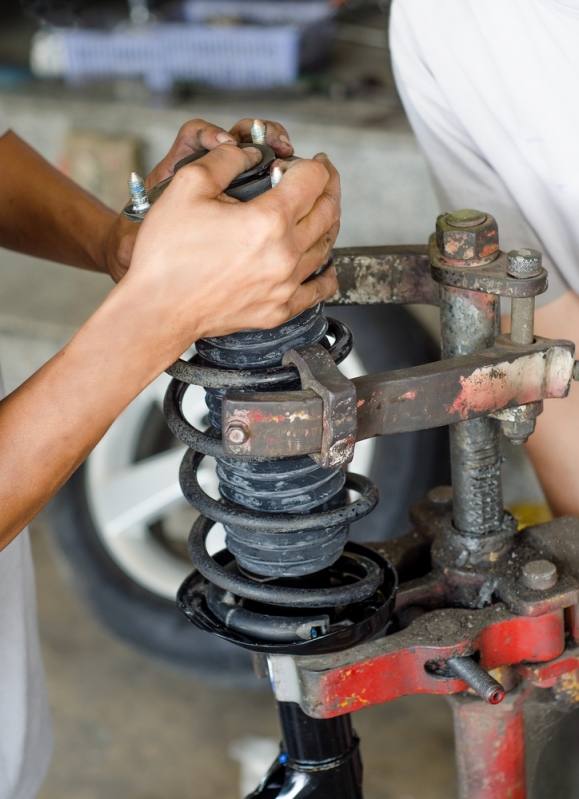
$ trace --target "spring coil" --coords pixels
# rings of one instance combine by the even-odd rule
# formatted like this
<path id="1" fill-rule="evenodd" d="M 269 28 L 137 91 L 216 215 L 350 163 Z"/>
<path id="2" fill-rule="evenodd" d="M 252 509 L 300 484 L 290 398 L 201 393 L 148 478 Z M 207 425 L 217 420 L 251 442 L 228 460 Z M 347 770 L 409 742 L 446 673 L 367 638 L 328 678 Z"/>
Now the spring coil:
<path id="1" fill-rule="evenodd" d="M 221 504 L 214 502 L 201 491 L 195 477 L 198 464 L 186 459 L 182 470 L 181 481 L 185 496 L 200 512 L 212 519 L 219 515 L 225 526 L 227 547 L 243 571 L 266 578 L 298 577 L 319 572 L 331 565 L 341 556 L 349 534 L 350 521 L 369 511 L 374 504 L 373 487 L 364 484 L 366 496 L 344 513 L 347 500 L 345 472 L 341 468 L 321 469 L 309 456 L 263 461 L 249 461 L 224 457 L 218 437 L 221 427 L 221 401 L 228 388 L 226 377 L 224 387 L 206 386 L 206 398 L 211 426 L 208 436 L 192 429 L 179 411 L 186 384 L 174 381 L 167 394 L 166 413 L 170 427 L 179 438 L 199 451 L 216 456 Z M 332 320 L 330 324 L 336 344 L 331 348 L 326 336 L 329 326 L 321 304 L 273 330 L 243 332 L 224 337 L 200 340 L 197 344 L 197 365 L 214 370 L 239 370 L 256 374 L 255 383 L 243 385 L 242 391 L 259 390 L 262 384 L 260 377 L 271 377 L 271 372 L 280 367 L 283 355 L 288 349 L 320 342 L 340 361 L 350 352 L 352 344 L 351 333 L 346 327 Z M 283 391 L 299 389 L 300 381 L 296 369 L 279 370 L 275 388 Z M 301 515 L 297 525 L 282 517 L 274 529 L 262 523 L 273 514 Z M 184 377 L 182 363 L 176 368 Z"/>

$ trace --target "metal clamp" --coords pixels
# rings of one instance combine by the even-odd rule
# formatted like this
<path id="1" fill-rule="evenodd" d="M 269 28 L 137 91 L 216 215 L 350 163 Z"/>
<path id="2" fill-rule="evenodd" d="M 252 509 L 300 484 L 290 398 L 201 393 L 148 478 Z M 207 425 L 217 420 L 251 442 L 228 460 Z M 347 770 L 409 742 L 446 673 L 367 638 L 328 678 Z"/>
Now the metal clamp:
<path id="1" fill-rule="evenodd" d="M 283 357 L 283 365 L 294 364 L 298 369 L 304 389 L 310 389 L 323 399 L 323 414 L 321 452 L 311 455 L 312 459 L 324 468 L 332 468 L 348 463 L 353 459 L 357 428 L 356 386 L 342 374 L 325 348 L 316 344 L 287 351 Z"/>

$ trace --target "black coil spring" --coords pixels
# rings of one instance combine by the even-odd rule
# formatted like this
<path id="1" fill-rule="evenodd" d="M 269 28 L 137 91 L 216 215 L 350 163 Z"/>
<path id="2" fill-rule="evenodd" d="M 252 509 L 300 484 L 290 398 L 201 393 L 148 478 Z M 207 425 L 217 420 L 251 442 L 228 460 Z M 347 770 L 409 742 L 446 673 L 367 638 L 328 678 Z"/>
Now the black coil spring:
<path id="1" fill-rule="evenodd" d="M 197 345 L 198 354 L 192 370 L 223 370 L 224 387 L 206 386 L 206 398 L 211 426 L 209 436 L 194 430 L 183 417 L 179 407 L 187 384 L 174 381 L 167 394 L 166 411 L 171 430 L 196 451 L 216 456 L 222 503 L 216 503 L 201 490 L 196 479 L 198 459 L 186 459 L 182 468 L 181 481 L 185 496 L 203 515 L 225 523 L 227 547 L 243 570 L 266 578 L 303 576 L 321 571 L 339 559 L 348 538 L 350 522 L 369 511 L 376 502 L 372 484 L 363 484 L 363 499 L 345 508 L 347 501 L 345 472 L 341 468 L 321 469 L 309 456 L 263 461 L 239 460 L 225 457 L 217 437 L 221 428 L 221 400 L 231 384 L 231 370 L 239 370 L 239 375 L 255 374 L 253 385 L 249 381 L 236 390 L 257 390 L 275 374 L 276 390 L 296 390 L 301 384 L 296 370 L 279 368 L 283 355 L 288 349 L 320 342 L 328 348 L 339 363 L 348 354 L 352 345 L 351 333 L 346 327 L 331 320 L 329 329 L 336 342 L 332 348 L 326 337 L 329 325 L 319 304 L 274 330 L 248 331 L 219 338 L 200 340 Z M 186 375 L 186 365 L 180 364 L 173 370 L 193 383 L 208 376 L 203 374 Z"/>

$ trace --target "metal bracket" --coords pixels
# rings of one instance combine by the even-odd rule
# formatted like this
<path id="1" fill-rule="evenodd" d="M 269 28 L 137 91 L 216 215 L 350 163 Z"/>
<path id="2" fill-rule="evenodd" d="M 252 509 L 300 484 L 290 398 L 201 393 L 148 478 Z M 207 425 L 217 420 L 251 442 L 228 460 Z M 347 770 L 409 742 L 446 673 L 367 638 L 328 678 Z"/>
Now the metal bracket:
<path id="1" fill-rule="evenodd" d="M 515 345 L 507 339 L 500 339 L 495 347 L 472 354 L 408 369 L 359 377 L 350 382 L 340 374 L 338 390 L 344 380 L 355 393 L 349 400 L 356 412 L 357 426 L 352 425 L 352 410 L 342 412 L 351 414 L 349 423 L 344 419 L 338 434 L 326 430 L 326 414 L 322 397 L 326 377 L 319 372 L 320 384 L 311 382 L 312 390 L 271 393 L 227 393 L 223 400 L 223 423 L 225 431 L 238 422 L 244 426 L 243 440 L 238 445 L 224 436 L 223 447 L 227 455 L 255 459 L 318 454 L 332 444 L 321 440 L 327 435 L 334 441 L 346 439 L 353 434 L 358 441 L 375 436 L 430 428 L 493 414 L 507 408 L 535 403 L 547 398 L 565 397 L 569 390 L 574 361 L 574 345 L 570 342 L 549 340 L 536 337 L 535 342 L 529 346 Z M 338 371 L 332 361 L 332 370 Z"/>
<path id="2" fill-rule="evenodd" d="M 342 374 L 327 350 L 318 343 L 287 351 L 283 357 L 283 365 L 293 364 L 298 368 L 303 388 L 312 390 L 322 398 L 323 406 L 321 451 L 311 454 L 312 459 L 324 468 L 332 468 L 348 463 L 353 459 L 357 428 L 356 386 Z"/>

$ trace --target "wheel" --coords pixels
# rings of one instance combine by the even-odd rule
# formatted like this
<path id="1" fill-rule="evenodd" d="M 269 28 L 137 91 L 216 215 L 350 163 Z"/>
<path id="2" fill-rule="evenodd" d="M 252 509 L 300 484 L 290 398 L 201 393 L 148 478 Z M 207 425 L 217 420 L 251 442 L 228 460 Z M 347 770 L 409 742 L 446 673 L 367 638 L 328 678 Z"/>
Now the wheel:
<path id="1" fill-rule="evenodd" d="M 178 482 L 178 468 L 185 449 L 167 429 L 161 408 L 169 378 L 163 375 L 144 391 L 115 422 L 93 452 L 49 505 L 49 518 L 56 542 L 76 589 L 108 629 L 145 652 L 173 666 L 204 679 L 234 686 L 254 685 L 251 661 L 247 652 L 196 629 L 176 609 L 174 598 L 178 586 L 191 570 L 185 543 L 196 513 L 183 499 Z M 408 503 L 422 497 L 431 486 L 446 479 L 446 451 L 440 431 L 426 431 L 359 443 L 351 470 L 370 474 L 379 485 L 383 500 L 372 515 L 355 526 L 355 540 L 380 540 L 406 531 Z M 421 327 L 403 308 L 366 308 L 330 309 L 353 328 L 357 346 L 342 368 L 350 378 L 359 373 L 404 368 L 436 359 L 434 345 Z M 205 425 L 206 409 L 203 390 L 193 386 L 187 392 L 184 408 L 187 417 L 197 428 Z M 210 459 L 206 458 L 199 472 L 199 480 L 207 492 L 217 498 L 217 483 Z M 224 530 L 216 524 L 208 541 L 210 552 L 223 548 Z"/>

